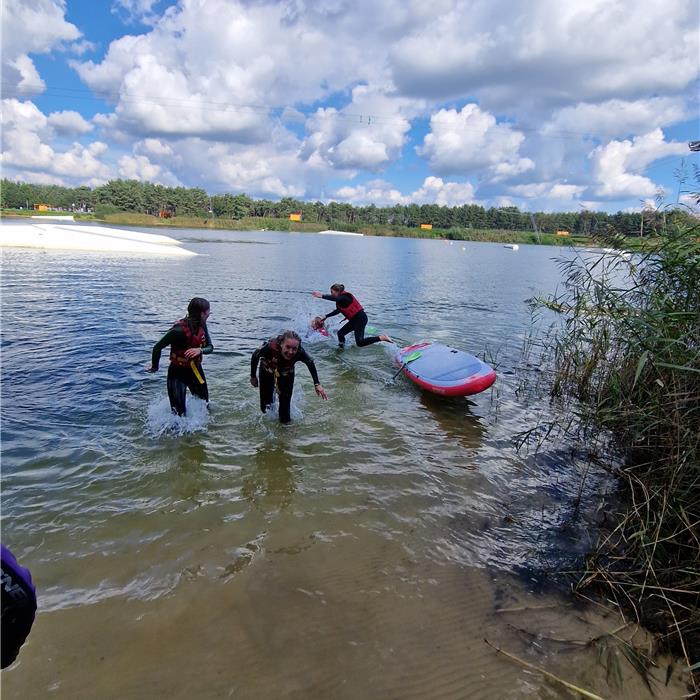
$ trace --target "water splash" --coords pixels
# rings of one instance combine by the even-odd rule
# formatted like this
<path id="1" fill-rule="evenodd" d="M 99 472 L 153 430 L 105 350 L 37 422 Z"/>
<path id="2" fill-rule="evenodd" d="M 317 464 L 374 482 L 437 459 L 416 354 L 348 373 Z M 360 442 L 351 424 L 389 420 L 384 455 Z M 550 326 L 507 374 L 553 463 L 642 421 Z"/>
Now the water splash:
<path id="1" fill-rule="evenodd" d="M 186 416 L 177 416 L 172 411 L 167 397 L 155 400 L 148 406 L 146 424 L 146 433 L 152 437 L 159 437 L 166 435 L 179 436 L 203 431 L 207 429 L 210 418 L 210 414 L 206 401 L 188 395 L 186 401 Z"/>
<path id="2" fill-rule="evenodd" d="M 290 416 L 292 423 L 302 420 L 304 416 L 302 409 L 304 402 L 303 390 L 297 386 L 298 378 L 295 378 L 295 384 L 293 389 L 290 407 Z M 274 424 L 279 422 L 279 404 L 276 392 L 273 397 L 273 404 L 269 407 L 265 413 L 259 412 L 259 406 L 255 406 L 262 422 L 266 424 Z"/>

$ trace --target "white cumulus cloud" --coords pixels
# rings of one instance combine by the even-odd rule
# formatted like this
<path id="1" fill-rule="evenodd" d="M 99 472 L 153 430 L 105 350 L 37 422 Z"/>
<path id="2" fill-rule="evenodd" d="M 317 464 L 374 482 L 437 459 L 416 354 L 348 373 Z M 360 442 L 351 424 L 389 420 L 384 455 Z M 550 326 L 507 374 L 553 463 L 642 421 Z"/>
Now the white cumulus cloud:
<path id="1" fill-rule="evenodd" d="M 111 170 L 101 159 L 108 152 L 108 146 L 105 142 L 95 141 L 87 145 L 75 142 L 66 149 L 57 149 L 46 141 L 51 131 L 51 118 L 47 118 L 32 102 L 7 99 L 3 101 L 2 160 L 3 169 L 9 169 L 9 174 L 14 174 L 20 171 L 30 171 L 40 176 L 49 175 L 64 183 L 74 180 L 97 182 L 110 178 Z"/>
<path id="2" fill-rule="evenodd" d="M 648 133 L 630 140 L 612 141 L 596 148 L 589 155 L 592 165 L 593 176 L 596 183 L 594 188 L 595 196 L 603 198 L 611 198 L 632 197 L 636 198 L 653 197 L 658 189 L 652 180 L 641 174 L 648 165 L 657 160 L 672 155 L 684 155 L 687 151 L 687 143 L 667 142 L 661 129 L 656 129 Z"/>
<path id="3" fill-rule="evenodd" d="M 315 156 L 337 169 L 364 169 L 375 172 L 384 168 L 397 158 L 406 140 L 406 135 L 410 128 L 410 119 L 403 113 L 411 109 L 407 101 L 394 99 L 366 86 L 358 86 L 353 89 L 351 102 L 344 109 L 320 108 L 307 120 L 306 127 L 308 135 L 301 152 L 302 159 L 309 159 Z"/>
<path id="4" fill-rule="evenodd" d="M 133 156 L 125 155 L 119 158 L 118 163 L 119 176 L 124 179 L 131 179 L 136 180 L 169 186 L 176 186 L 180 184 L 176 177 L 160 165 L 151 162 L 147 156 L 141 155 L 135 155 Z"/>
<path id="5" fill-rule="evenodd" d="M 75 70 L 91 100 L 52 102 L 53 115 L 46 116 L 26 105 L 5 107 L 3 143 L 11 170 L 54 178 L 61 161 L 86 162 L 85 182 L 122 172 L 168 179 L 214 192 L 237 191 L 272 198 L 288 195 L 324 199 L 331 188 L 361 199 L 375 195 L 386 203 L 412 197 L 428 202 L 486 201 L 489 205 L 505 198 L 532 206 L 575 207 L 583 201 L 621 208 L 653 195 L 664 174 L 658 160 L 687 154 L 675 143 L 643 146 L 656 128 L 685 134 L 698 107 L 700 9 L 697 3 L 647 0 L 642 7 L 631 0 L 528 0 L 527 4 L 504 0 L 286 0 L 109 0 L 115 39 L 102 47 L 87 16 L 89 3 L 74 3 L 67 22 L 67 0 L 4 0 L 2 18 L 4 98 L 23 98 L 47 87 L 58 101 L 61 84 L 49 84 L 61 72 L 41 74 L 38 53 Z M 109 144 L 106 151 L 90 163 L 90 140 Z M 68 134 L 88 155 L 64 145 Z M 142 23 L 137 27 L 120 27 L 117 19 Z M 14 127 L 12 118 L 29 121 Z"/>
<path id="6" fill-rule="evenodd" d="M 474 195 L 474 186 L 468 183 L 445 182 L 440 178 L 431 176 L 426 178 L 420 188 L 411 193 L 404 194 L 389 183 L 379 178 L 362 185 L 346 186 L 337 189 L 333 195 L 334 199 L 359 205 L 365 205 L 374 204 L 378 206 L 385 206 L 404 205 L 412 203 L 425 204 L 436 204 L 442 206 L 459 206 L 475 202 Z"/>
<path id="7" fill-rule="evenodd" d="M 67 42 L 77 40 L 81 35 L 77 27 L 65 20 L 65 2 L 61 0 L 5 0 L 2 4 L 2 68 L 3 94 L 8 95 L 24 96 L 41 92 L 45 86 L 29 54 L 41 54 L 48 53 Z"/>
<path id="8" fill-rule="evenodd" d="M 404 205 L 410 203 L 408 197 L 402 193 L 388 182 L 381 180 L 375 180 L 365 185 L 358 185 L 354 186 L 348 185 L 338 188 L 333 194 L 331 199 L 338 201 L 351 203 L 359 206 L 373 204 L 380 206 L 384 206 Z"/>
<path id="9" fill-rule="evenodd" d="M 151 24 L 158 18 L 154 11 L 154 7 L 158 2 L 158 0 L 113 0 L 112 7 L 112 12 L 120 17 L 127 23 L 132 23 L 141 22 L 145 24 Z"/>
<path id="10" fill-rule="evenodd" d="M 475 202 L 475 191 L 474 186 L 470 183 L 444 182 L 441 178 L 430 176 L 424 180 L 423 186 L 410 195 L 411 200 L 420 203 L 432 203 L 444 206 L 454 207 Z"/>
<path id="11" fill-rule="evenodd" d="M 63 135 L 72 134 L 76 135 L 81 134 L 85 134 L 93 130 L 93 125 L 82 117 L 79 113 L 71 110 L 50 113 L 47 120 L 49 125 L 58 133 Z"/>
<path id="12" fill-rule="evenodd" d="M 587 135 L 595 135 L 599 138 L 613 138 L 674 124 L 690 117 L 690 111 L 685 99 L 678 96 L 672 97 L 655 97 L 630 101 L 615 99 L 596 104 L 586 103 L 578 103 L 555 111 L 552 116 L 543 126 L 541 130 L 542 135 L 573 139 Z"/>
<path id="13" fill-rule="evenodd" d="M 174 153 L 170 145 L 164 141 L 152 138 L 148 138 L 135 144 L 135 151 L 141 151 L 150 157 L 165 157 L 172 156 Z"/>
<path id="14" fill-rule="evenodd" d="M 483 111 L 475 104 L 469 104 L 460 109 L 441 109 L 430 117 L 430 132 L 425 137 L 423 146 L 417 149 L 418 154 L 426 158 L 434 171 L 439 174 L 455 174 L 470 175 L 484 170 L 493 177 L 501 179 L 520 174 L 535 166 L 531 160 L 520 156 L 519 150 L 525 139 L 524 135 L 506 124 L 498 124 L 494 115 Z"/>
<path id="15" fill-rule="evenodd" d="M 392 46 L 390 64 L 394 81 L 402 94 L 447 99 L 469 94 L 478 96 L 481 104 L 487 107 L 512 108 L 523 103 L 563 105 L 569 103 L 645 97 L 652 93 L 666 95 L 686 88 L 698 76 L 698 3 L 669 3 L 664 0 L 647 0 L 642 7 L 632 0 L 570 0 L 564 3 L 553 0 L 531 0 L 525 3 L 514 3 L 510 0 L 454 0 L 446 11 L 435 14 L 421 26 L 416 26 Z"/>

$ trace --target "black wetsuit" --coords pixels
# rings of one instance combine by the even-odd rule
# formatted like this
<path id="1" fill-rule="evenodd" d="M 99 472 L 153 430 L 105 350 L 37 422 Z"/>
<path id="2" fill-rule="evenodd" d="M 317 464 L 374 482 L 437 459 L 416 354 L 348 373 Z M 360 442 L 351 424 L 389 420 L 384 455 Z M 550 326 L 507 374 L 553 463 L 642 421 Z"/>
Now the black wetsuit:
<path id="1" fill-rule="evenodd" d="M 19 564 L 10 550 L 2 545 L 0 568 L 2 599 L 1 632 L 2 641 L 1 648 L 1 665 L 3 669 L 10 665 L 16 658 L 32 627 L 37 607 L 36 593 L 30 572 Z"/>
<path id="2" fill-rule="evenodd" d="M 209 398 L 208 388 L 205 375 L 201 364 L 196 364 L 197 370 L 203 381 L 199 380 L 190 366 L 181 366 L 171 361 L 168 369 L 167 382 L 167 390 L 172 410 L 180 416 L 184 416 L 186 412 L 186 391 L 188 387 L 192 394 L 208 402 Z M 175 350 L 187 350 L 188 346 L 185 331 L 176 323 L 153 347 L 152 358 L 152 367 L 157 370 L 163 348 L 169 345 Z M 201 349 L 204 354 L 209 354 L 213 352 L 213 346 L 205 324 L 205 343 Z"/>
<path id="3" fill-rule="evenodd" d="M 364 336 L 364 331 L 368 322 L 368 318 L 364 310 L 358 312 L 355 316 L 344 324 L 337 332 L 338 341 L 341 346 L 345 344 L 345 336 L 354 331 L 355 340 L 357 346 L 362 347 L 380 342 L 379 336 Z M 327 295 L 323 295 L 322 298 L 336 303 L 339 307 L 344 308 L 348 307 L 352 302 L 353 296 L 347 293 L 342 293 L 337 296 Z M 326 319 L 330 317 L 341 313 L 341 309 L 337 308 L 325 316 Z"/>
<path id="4" fill-rule="evenodd" d="M 312 358 L 300 345 L 296 354 L 292 360 L 286 360 L 279 349 L 275 349 L 269 344 L 274 341 L 268 341 L 253 352 L 251 360 L 251 377 L 255 377 L 259 362 L 260 366 L 258 374 L 261 412 L 265 413 L 273 404 L 275 384 L 277 384 L 279 396 L 279 418 L 282 423 L 290 422 L 290 407 L 294 381 L 294 366 L 296 362 L 303 362 L 307 367 L 311 375 L 314 385 L 319 385 L 319 379 L 315 364 Z"/>

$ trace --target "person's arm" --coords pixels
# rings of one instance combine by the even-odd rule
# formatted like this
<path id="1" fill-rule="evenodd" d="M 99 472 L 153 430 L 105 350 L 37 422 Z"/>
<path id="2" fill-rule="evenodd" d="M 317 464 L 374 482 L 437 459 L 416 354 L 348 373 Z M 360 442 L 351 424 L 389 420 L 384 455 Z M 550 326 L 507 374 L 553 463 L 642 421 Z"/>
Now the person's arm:
<path id="1" fill-rule="evenodd" d="M 172 328 L 153 346 L 151 365 L 148 369 L 148 371 L 154 372 L 158 371 L 160 359 L 163 348 L 174 343 L 183 342 L 184 338 L 184 332 L 178 328 Z"/>
<path id="2" fill-rule="evenodd" d="M 302 348 L 301 348 L 297 356 L 298 361 L 303 362 L 307 367 L 314 383 L 314 387 L 316 394 L 325 400 L 327 400 L 327 395 L 320 383 L 315 363 L 311 356 Z"/>
<path id="3" fill-rule="evenodd" d="M 307 367 L 311 375 L 314 385 L 320 384 L 317 370 L 313 358 L 308 354 L 304 348 L 300 348 L 297 355 L 297 361 L 304 363 Z"/>
<path id="4" fill-rule="evenodd" d="M 320 293 L 314 292 L 314 296 L 333 302 L 343 308 L 349 306 L 352 302 L 352 298 L 348 293 L 343 293 L 337 296 L 331 295 L 325 295 Z M 324 320 L 341 313 L 338 307 L 324 316 Z"/>
<path id="5" fill-rule="evenodd" d="M 321 295 L 321 298 L 335 303 L 344 308 L 348 306 L 352 303 L 352 296 L 346 293 L 342 293 L 339 295 Z"/>
<path id="6" fill-rule="evenodd" d="M 257 371 L 258 364 L 265 350 L 269 348 L 267 342 L 266 342 L 252 353 L 251 360 L 251 371 L 250 382 L 252 386 L 256 387 L 258 386 Z"/>
<path id="7" fill-rule="evenodd" d="M 342 293 L 338 296 L 332 295 L 327 295 L 323 294 L 319 291 L 312 292 L 312 296 L 333 302 L 344 308 L 348 306 L 352 303 L 352 296 L 347 293 Z M 326 319 L 341 312 L 337 308 L 325 316 Z"/>
<path id="8" fill-rule="evenodd" d="M 205 332 L 205 345 L 201 348 L 202 354 L 210 354 L 214 352 L 214 347 L 209 334 L 207 326 L 205 324 L 204 328 Z"/>
<path id="9" fill-rule="evenodd" d="M 206 325 L 204 326 L 205 336 L 205 346 L 189 348 L 184 352 L 186 359 L 193 360 L 200 358 L 205 354 L 211 354 L 214 349 Z"/>

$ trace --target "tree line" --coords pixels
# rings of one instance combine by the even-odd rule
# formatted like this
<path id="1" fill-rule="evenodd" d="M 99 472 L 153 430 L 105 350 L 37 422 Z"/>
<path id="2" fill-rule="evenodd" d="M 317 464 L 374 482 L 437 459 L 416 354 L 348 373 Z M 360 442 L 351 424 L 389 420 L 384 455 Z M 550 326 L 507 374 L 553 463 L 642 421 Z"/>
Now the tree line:
<path id="1" fill-rule="evenodd" d="M 523 231 L 537 230 L 543 233 L 553 233 L 562 229 L 573 235 L 591 235 L 612 228 L 625 236 L 646 235 L 663 226 L 669 216 L 684 221 L 690 216 L 681 210 L 604 213 L 584 210 L 577 212 L 522 212 L 516 207 L 484 207 L 473 203 L 450 207 L 433 204 L 412 204 L 381 207 L 373 205 L 359 206 L 331 201 L 327 203 L 303 201 L 288 197 L 275 201 L 264 199 L 256 200 L 244 194 L 228 194 L 210 195 L 201 188 L 170 187 L 133 180 L 113 180 L 95 188 L 83 187 L 71 188 L 54 185 L 39 185 L 2 179 L 0 193 L 0 204 L 3 209 L 31 208 L 40 203 L 69 211 L 115 212 L 120 211 L 158 215 L 163 212 L 171 216 L 238 219 L 249 217 L 287 218 L 292 212 L 301 212 L 303 221 L 326 225 L 337 224 L 418 227 L 422 224 L 432 224 L 433 228 L 489 229 Z"/>

